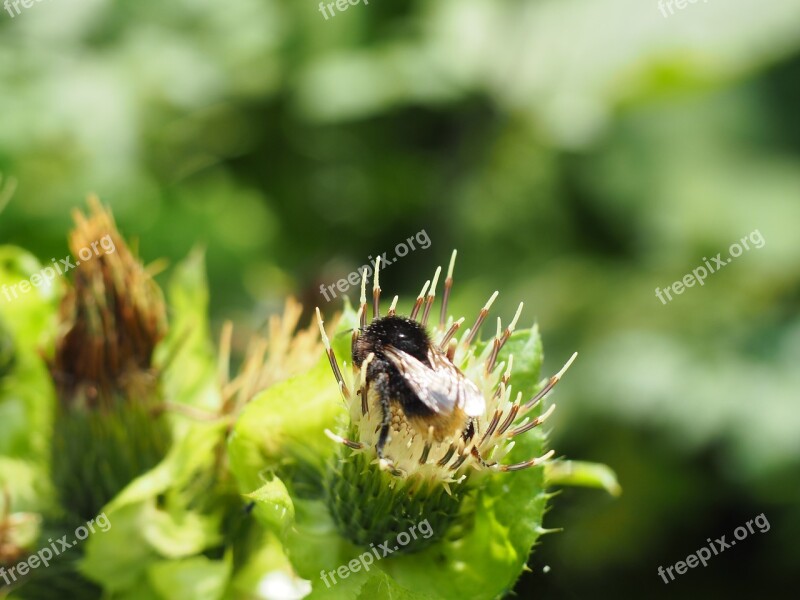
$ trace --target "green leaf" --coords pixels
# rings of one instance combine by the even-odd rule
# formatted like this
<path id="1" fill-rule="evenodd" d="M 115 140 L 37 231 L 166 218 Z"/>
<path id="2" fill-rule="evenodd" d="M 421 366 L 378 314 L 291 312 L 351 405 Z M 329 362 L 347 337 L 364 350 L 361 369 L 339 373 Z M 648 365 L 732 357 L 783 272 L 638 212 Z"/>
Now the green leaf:
<path id="1" fill-rule="evenodd" d="M 613 496 L 619 496 L 622 492 L 615 472 L 609 467 L 603 464 L 579 461 L 569 461 L 565 460 L 551 462 L 545 466 L 545 478 L 548 486 L 556 485 L 565 486 L 579 486 L 603 489 Z"/>
<path id="2" fill-rule="evenodd" d="M 43 343 L 43 334 L 52 330 L 63 284 L 51 265 L 43 267 L 33 255 L 23 249 L 12 246 L 0 246 L 0 316 L 17 340 L 19 346 L 31 350 L 38 350 Z M 43 273 L 48 276 L 38 278 L 39 285 L 34 286 L 31 282 L 32 276 Z M 22 285 L 26 285 L 28 292 L 23 291 Z"/>
<path id="3" fill-rule="evenodd" d="M 271 476 L 269 481 L 253 493 L 244 496 L 255 503 L 254 512 L 257 518 L 268 527 L 283 534 L 288 527 L 292 525 L 295 515 L 293 502 L 285 485 L 278 477 Z"/>
<path id="4" fill-rule="evenodd" d="M 16 358 L 14 367 L 0 382 L 0 454 L 33 460 L 45 465 L 49 460 L 49 448 L 52 425 L 52 413 L 55 401 L 55 394 L 48 372 L 41 358 L 20 348 Z"/>
<path id="5" fill-rule="evenodd" d="M 54 508 L 53 492 L 49 478 L 43 465 L 22 459 L 0 456 L 0 490 L 8 490 L 15 510 L 30 512 L 42 512 Z M 5 503 L 0 495 L 0 511 Z"/>
<path id="6" fill-rule="evenodd" d="M 337 424 L 346 417 L 345 405 L 338 390 L 326 355 L 322 353 L 316 365 L 307 372 L 284 381 L 262 392 L 247 405 L 239 417 L 229 440 L 228 451 L 233 471 L 243 494 L 250 494 L 266 483 L 265 474 L 276 475 L 284 479 L 291 473 L 297 481 L 291 482 L 292 486 L 318 483 L 327 462 L 336 452 L 336 445 L 324 433 L 325 428 L 334 430 Z M 346 334 L 357 326 L 357 316 L 347 301 L 344 312 L 334 333 L 330 335 L 332 345 L 341 365 L 350 361 L 350 336 Z"/>
<path id="7" fill-rule="evenodd" d="M 418 586 L 413 590 L 402 587 L 387 574 L 379 569 L 373 568 L 369 571 L 364 571 L 357 561 L 353 564 L 360 570 L 356 572 L 352 571 L 347 564 L 343 564 L 343 573 L 348 574 L 343 580 L 336 572 L 326 575 L 327 584 L 316 586 L 306 600 L 337 600 L 343 598 L 353 598 L 357 600 L 372 600 L 377 598 L 383 600 L 435 600 L 439 597 L 434 593 L 425 593 L 419 590 Z"/>
<path id="8" fill-rule="evenodd" d="M 198 556 L 178 561 L 164 561 L 153 564 L 148 570 L 148 580 L 152 586 L 163 600 L 218 600 L 223 598 L 232 569 L 231 561 L 228 556 L 223 560 L 212 560 L 203 556 Z"/>
<path id="9" fill-rule="evenodd" d="M 377 571 L 370 575 L 359 591 L 358 600 L 371 600 L 375 598 L 379 598 L 387 600 L 434 600 L 437 596 L 404 588 L 399 585 L 384 572 Z"/>
<path id="10" fill-rule="evenodd" d="M 150 565 L 166 558 L 179 558 L 190 557 L 221 542 L 219 530 L 222 516 L 218 511 L 202 511 L 192 508 L 199 491 L 195 486 L 209 473 L 213 473 L 219 447 L 224 437 L 225 427 L 223 423 L 193 425 L 186 435 L 175 444 L 166 458 L 158 466 L 133 481 L 104 509 L 112 527 L 106 532 L 92 536 L 86 542 L 86 553 L 80 569 L 88 577 L 110 590 L 123 591 L 135 585 L 144 577 Z"/>
<path id="11" fill-rule="evenodd" d="M 33 255 L 16 247 L 0 246 L 0 332 L 3 348 L 0 383 L 0 454 L 32 460 L 46 467 L 50 454 L 49 446 L 52 424 L 52 415 L 55 398 L 53 386 L 42 357 L 51 344 L 46 333 L 52 331 L 58 303 L 57 283 L 43 280 L 40 286 L 31 286 L 26 294 L 19 289 L 20 282 L 30 282 L 31 276 L 41 272 L 42 267 Z"/>
<path id="12" fill-rule="evenodd" d="M 287 553 L 295 570 L 300 576 L 310 580 L 314 586 L 321 584 L 319 577 L 320 572 L 347 563 L 358 556 L 363 550 L 342 537 L 329 514 L 327 504 L 322 500 L 295 498 L 296 519 L 294 525 L 287 533 L 284 542 Z"/>
<path id="13" fill-rule="evenodd" d="M 214 346 L 210 337 L 208 314 L 209 297 L 205 269 L 203 252 L 197 248 L 184 261 L 177 265 L 168 286 L 167 297 L 170 315 L 169 333 L 156 349 L 154 363 L 163 368 L 161 379 L 165 397 L 168 401 L 192 405 L 211 411 L 219 410 L 221 403 Z"/>
<path id="14" fill-rule="evenodd" d="M 326 428 L 333 429 L 346 412 L 333 378 L 327 358 L 323 356 L 314 368 L 307 372 L 265 390 L 246 406 L 236 424 L 229 442 L 229 452 L 231 467 L 237 478 L 242 493 L 251 493 L 263 485 L 261 473 L 268 470 L 284 478 L 288 472 L 309 484 L 323 472 L 327 460 L 336 452 L 336 445 L 323 433 Z"/>

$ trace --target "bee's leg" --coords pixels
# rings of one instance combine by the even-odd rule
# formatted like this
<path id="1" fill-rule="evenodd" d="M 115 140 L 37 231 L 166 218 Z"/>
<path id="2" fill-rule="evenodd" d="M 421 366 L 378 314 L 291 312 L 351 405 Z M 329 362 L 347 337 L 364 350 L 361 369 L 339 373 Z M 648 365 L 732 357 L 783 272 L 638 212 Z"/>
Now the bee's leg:
<path id="1" fill-rule="evenodd" d="M 476 424 L 474 419 L 470 419 L 466 427 L 462 436 L 465 442 L 470 442 L 477 432 Z M 487 463 L 483 458 L 478 448 L 478 445 L 473 445 L 470 451 L 471 455 L 477 460 L 482 467 L 489 468 L 495 465 L 497 463 Z"/>
<path id="2" fill-rule="evenodd" d="M 378 440 L 376 446 L 376 451 L 379 459 L 384 459 L 383 451 L 385 446 L 389 439 L 392 414 L 389 398 L 389 376 L 385 373 L 380 373 L 374 379 L 372 383 L 376 390 L 381 412 L 381 422 Z"/>
<path id="3" fill-rule="evenodd" d="M 365 382 L 364 386 L 359 390 L 359 394 L 361 394 L 361 410 L 362 416 L 366 415 L 368 411 L 368 403 L 369 383 Z"/>
<path id="4" fill-rule="evenodd" d="M 384 448 L 390 439 L 392 415 L 390 401 L 391 395 L 390 390 L 389 375 L 386 373 L 381 373 L 376 376 L 371 384 L 375 387 L 381 411 L 381 423 L 379 427 L 379 434 L 376 446 L 376 452 L 382 469 L 387 469 L 393 476 L 403 477 L 407 474 L 396 467 L 393 460 L 384 456 Z"/>
<path id="5" fill-rule="evenodd" d="M 369 409 L 368 402 L 370 382 L 370 378 L 367 376 L 369 372 L 371 364 L 375 357 L 374 353 L 370 353 L 361 365 L 361 386 L 359 392 L 361 399 L 361 408 L 362 416 L 366 415 Z"/>
<path id="6" fill-rule="evenodd" d="M 475 426 L 474 419 L 470 419 L 462 435 L 465 442 L 469 442 L 475 434 Z"/>
<path id="7" fill-rule="evenodd" d="M 489 468 L 493 467 L 497 464 L 496 462 L 488 463 L 485 461 L 477 447 L 473 446 L 471 450 L 472 456 L 478 461 L 481 466 L 485 468 Z"/>
<path id="8" fill-rule="evenodd" d="M 388 399 L 381 395 L 380 403 L 382 414 L 382 418 L 378 440 L 376 447 L 377 454 L 380 459 L 384 459 L 383 450 L 389 439 L 391 420 L 391 410 Z"/>

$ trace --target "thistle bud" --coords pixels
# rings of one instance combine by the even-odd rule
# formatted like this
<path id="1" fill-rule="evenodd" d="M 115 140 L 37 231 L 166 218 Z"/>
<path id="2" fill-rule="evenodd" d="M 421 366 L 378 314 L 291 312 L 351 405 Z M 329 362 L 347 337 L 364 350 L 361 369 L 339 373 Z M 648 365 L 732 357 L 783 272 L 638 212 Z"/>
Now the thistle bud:
<path id="1" fill-rule="evenodd" d="M 74 283 L 65 296 L 60 306 L 60 327 L 56 342 L 55 355 L 50 366 L 58 401 L 53 443 L 53 477 L 63 505 L 76 515 L 90 519 L 132 479 L 157 464 L 165 455 L 170 443 L 169 425 L 162 415 L 162 399 L 158 372 L 153 365 L 153 352 L 166 330 L 165 306 L 161 291 L 121 237 L 109 212 L 95 199 L 90 199 L 90 213 L 88 218 L 78 211 L 74 212 L 75 228 L 68 239 L 75 267 L 72 272 Z"/>

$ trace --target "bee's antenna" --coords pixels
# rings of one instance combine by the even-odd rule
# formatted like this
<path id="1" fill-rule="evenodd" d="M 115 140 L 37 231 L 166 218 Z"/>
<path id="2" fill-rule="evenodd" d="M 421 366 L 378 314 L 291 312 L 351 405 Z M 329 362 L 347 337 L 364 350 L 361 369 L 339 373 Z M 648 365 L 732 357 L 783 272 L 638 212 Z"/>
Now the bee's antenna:
<path id="1" fill-rule="evenodd" d="M 381 258 L 378 257 L 375 263 L 373 293 L 373 320 L 379 318 L 380 315 L 379 312 L 380 294 L 381 290 L 379 283 L 379 267 Z"/>
<path id="2" fill-rule="evenodd" d="M 399 296 L 395 295 L 391 304 L 388 312 L 388 316 L 394 316 L 396 313 L 396 308 L 399 298 Z"/>
<path id="3" fill-rule="evenodd" d="M 426 326 L 430 311 L 435 298 L 435 291 L 441 271 L 441 267 L 437 267 L 436 271 L 434 276 L 427 296 L 426 303 L 421 323 L 423 327 Z"/>
<path id="4" fill-rule="evenodd" d="M 367 269 L 365 268 L 362 274 L 361 288 L 360 301 L 360 305 L 358 314 L 360 326 L 362 330 L 366 327 L 366 295 L 367 273 Z"/>
<path id="5" fill-rule="evenodd" d="M 335 377 L 339 386 L 341 393 L 346 401 L 349 396 L 349 391 L 346 385 L 334 353 L 332 349 L 327 335 L 324 328 L 323 322 L 319 308 L 316 306 L 316 314 L 323 344 L 325 348 Z"/>
<path id="6" fill-rule="evenodd" d="M 488 314 L 490 308 L 493 303 L 499 294 L 499 291 L 495 291 L 481 310 L 477 319 L 464 341 L 464 346 L 469 346 L 472 342 L 478 330 Z"/>
<path id="7" fill-rule="evenodd" d="M 439 346 L 442 351 L 445 351 L 447 345 L 463 323 L 466 319 L 463 317 L 453 323 L 440 342 Z"/>
<path id="8" fill-rule="evenodd" d="M 443 330 L 447 319 L 447 308 L 450 294 L 453 283 L 453 276 L 454 266 L 457 254 L 457 250 L 454 249 L 452 254 L 447 273 L 447 276 L 445 280 L 441 311 L 440 314 L 439 328 Z"/>
<path id="9" fill-rule="evenodd" d="M 430 284 L 430 280 L 427 280 L 424 285 L 422 289 L 415 302 L 415 304 L 410 315 L 410 320 L 415 320 L 421 307 L 424 300 L 425 295 Z"/>
<path id="10" fill-rule="evenodd" d="M 487 374 L 491 373 L 494 368 L 499 352 L 510 337 L 514 330 L 521 314 L 524 303 L 521 302 L 511 322 L 506 328 L 502 335 L 500 333 L 501 326 L 499 317 L 498 319 L 498 329 L 496 337 L 495 336 L 492 352 L 486 363 L 486 372 Z"/>

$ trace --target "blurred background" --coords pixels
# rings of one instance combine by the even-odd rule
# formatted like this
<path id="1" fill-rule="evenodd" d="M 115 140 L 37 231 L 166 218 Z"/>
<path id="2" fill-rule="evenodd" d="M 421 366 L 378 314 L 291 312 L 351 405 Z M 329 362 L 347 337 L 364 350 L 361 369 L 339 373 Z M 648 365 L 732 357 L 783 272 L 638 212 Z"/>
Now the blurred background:
<path id="1" fill-rule="evenodd" d="M 290 294 L 332 316 L 356 287 L 327 301 L 319 291 L 385 251 L 391 261 L 396 245 L 424 232 L 429 241 L 391 265 L 380 278 L 385 294 L 409 300 L 457 247 L 453 312 L 471 319 L 493 290 L 501 291 L 495 310 L 506 322 L 524 300 L 523 325 L 539 322 L 546 350 L 545 373 L 555 372 L 574 349 L 581 355 L 557 391 L 551 445 L 563 456 L 607 463 L 617 471 L 624 493 L 616 500 L 599 491 L 567 489 L 557 498 L 545 524 L 565 531 L 544 537 L 516 591 L 525 598 L 651 597 L 787 597 L 800 556 L 800 235 L 800 0 L 716 0 L 692 3 L 622 0 L 370 0 L 324 15 L 315 0 L 42 1 L 0 20 L 0 172 L 17 180 L 16 194 L 0 215 L 0 242 L 28 247 L 43 263 L 66 256 L 71 213 L 92 191 L 111 206 L 123 234 L 139 240 L 141 256 L 174 264 L 198 244 L 206 248 L 215 333 L 230 317 L 241 345 Z M 763 512 L 771 526 L 667 585 L 656 573 Z M 765 242 L 664 305 L 654 294 L 757 229 Z"/>

